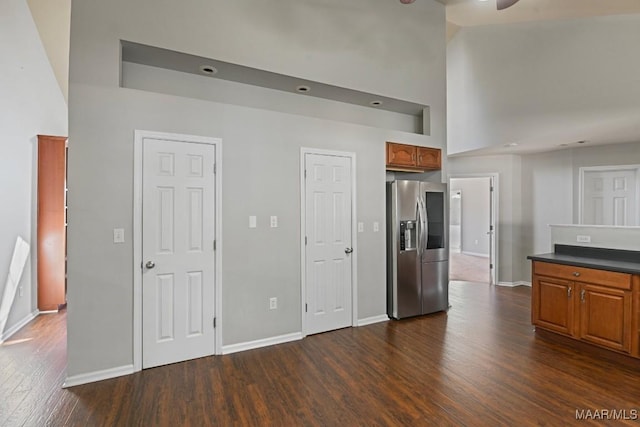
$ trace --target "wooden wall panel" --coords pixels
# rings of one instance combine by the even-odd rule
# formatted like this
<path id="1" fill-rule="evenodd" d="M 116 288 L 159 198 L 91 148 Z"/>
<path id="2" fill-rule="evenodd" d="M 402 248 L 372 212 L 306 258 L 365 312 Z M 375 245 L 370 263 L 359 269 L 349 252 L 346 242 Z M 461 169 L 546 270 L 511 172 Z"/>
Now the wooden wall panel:
<path id="1" fill-rule="evenodd" d="M 65 191 L 66 169 L 66 137 L 38 135 L 38 216 L 37 245 L 38 267 L 38 310 L 43 311 L 57 310 L 66 303 L 65 276 L 66 237 L 65 220 Z"/>

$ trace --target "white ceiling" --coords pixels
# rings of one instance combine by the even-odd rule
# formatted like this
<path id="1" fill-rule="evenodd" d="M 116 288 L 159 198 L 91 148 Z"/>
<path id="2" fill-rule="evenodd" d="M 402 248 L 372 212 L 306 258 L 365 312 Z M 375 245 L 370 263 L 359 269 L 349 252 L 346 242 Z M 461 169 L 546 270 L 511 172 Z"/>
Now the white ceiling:
<path id="1" fill-rule="evenodd" d="M 640 13 L 640 0 L 520 0 L 514 5 L 502 11 L 496 10 L 496 0 L 481 1 L 477 0 L 435 0 L 446 5 L 446 11 L 447 21 L 461 27 L 483 25 L 489 25 L 520 22 L 550 20 L 583 18 L 588 17 Z"/>

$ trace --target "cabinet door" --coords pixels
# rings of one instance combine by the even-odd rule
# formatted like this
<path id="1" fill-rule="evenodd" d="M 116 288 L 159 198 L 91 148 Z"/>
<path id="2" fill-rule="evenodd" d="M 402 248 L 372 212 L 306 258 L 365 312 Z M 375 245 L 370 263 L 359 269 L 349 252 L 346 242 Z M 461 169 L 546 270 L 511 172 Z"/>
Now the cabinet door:
<path id="1" fill-rule="evenodd" d="M 580 326 L 579 337 L 583 340 L 620 351 L 630 352 L 631 334 L 631 292 L 622 290 L 587 284 L 580 284 Z"/>
<path id="2" fill-rule="evenodd" d="M 423 147 L 417 147 L 417 167 L 424 169 L 438 170 L 441 169 L 441 150 L 439 149 Z"/>
<path id="3" fill-rule="evenodd" d="M 532 294 L 532 323 L 542 328 L 572 336 L 574 332 L 574 283 L 570 281 L 542 276 L 534 275 Z"/>
<path id="4" fill-rule="evenodd" d="M 395 166 L 416 167 L 416 152 L 417 147 L 409 145 L 393 143 L 387 143 L 387 165 Z"/>

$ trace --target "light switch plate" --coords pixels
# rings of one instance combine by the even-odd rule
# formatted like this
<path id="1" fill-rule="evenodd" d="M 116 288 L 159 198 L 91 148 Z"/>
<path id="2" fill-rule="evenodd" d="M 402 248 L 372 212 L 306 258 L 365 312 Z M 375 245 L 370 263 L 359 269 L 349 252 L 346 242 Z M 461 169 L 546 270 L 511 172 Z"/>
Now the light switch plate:
<path id="1" fill-rule="evenodd" d="M 278 227 L 278 220 L 277 216 L 271 216 L 270 219 L 270 225 L 273 229 L 274 228 Z"/>
<path id="2" fill-rule="evenodd" d="M 256 216 L 249 216 L 249 228 L 256 228 L 257 226 L 257 220 Z"/>
<path id="3" fill-rule="evenodd" d="M 358 222 L 357 227 L 358 225 L 358 232 L 361 233 L 364 231 L 364 223 L 362 222 Z"/>
<path id="4" fill-rule="evenodd" d="M 114 228 L 113 231 L 113 242 L 116 243 L 124 243 L 125 241 L 124 229 L 122 228 Z"/>

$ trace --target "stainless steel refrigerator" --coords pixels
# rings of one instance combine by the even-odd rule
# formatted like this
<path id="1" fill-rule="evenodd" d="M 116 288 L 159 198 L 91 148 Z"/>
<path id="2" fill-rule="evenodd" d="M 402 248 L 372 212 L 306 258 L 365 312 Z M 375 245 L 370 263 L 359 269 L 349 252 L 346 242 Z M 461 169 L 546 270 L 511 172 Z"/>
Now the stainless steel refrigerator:
<path id="1" fill-rule="evenodd" d="M 403 180 L 387 182 L 387 310 L 389 317 L 397 319 L 448 310 L 448 196 L 446 184 Z"/>

